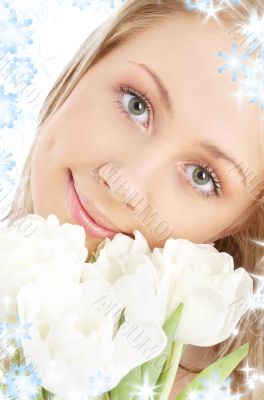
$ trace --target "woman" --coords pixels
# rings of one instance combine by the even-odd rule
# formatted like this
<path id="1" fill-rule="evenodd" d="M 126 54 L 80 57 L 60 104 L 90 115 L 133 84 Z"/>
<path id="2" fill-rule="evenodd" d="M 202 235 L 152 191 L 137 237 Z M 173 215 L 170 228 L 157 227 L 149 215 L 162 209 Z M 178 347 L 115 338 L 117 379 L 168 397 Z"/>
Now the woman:
<path id="1" fill-rule="evenodd" d="M 141 230 L 151 247 L 162 247 L 168 237 L 185 238 L 198 243 L 215 243 L 215 248 L 233 255 L 236 267 L 243 266 L 250 272 L 261 273 L 261 259 L 264 249 L 254 243 L 250 239 L 263 239 L 264 215 L 260 192 L 248 180 L 248 171 L 253 171 L 256 177 L 263 179 L 263 137 L 260 108 L 244 99 L 239 107 L 237 97 L 230 95 L 237 91 L 237 84 L 231 80 L 229 75 L 216 73 L 222 62 L 216 55 L 219 50 L 229 52 L 233 41 L 239 39 L 234 32 L 235 25 L 246 20 L 253 9 L 263 12 L 262 0 L 241 0 L 237 7 L 225 9 L 217 14 L 221 24 L 212 19 L 205 22 L 201 14 L 188 11 L 182 0 L 128 0 L 123 6 L 85 40 L 58 78 L 46 99 L 40 113 L 37 133 L 23 170 L 21 183 L 8 216 L 10 222 L 32 212 L 47 217 L 49 213 L 55 213 L 62 222 L 84 225 L 86 232 L 86 243 L 90 254 L 106 236 L 112 238 L 117 231 L 132 235 L 135 228 Z M 263 367 L 262 314 L 259 309 L 256 313 L 249 313 L 241 320 L 239 334 L 218 345 L 208 348 L 189 346 L 184 355 L 171 395 L 171 400 L 195 374 L 212 362 L 230 352 L 244 343 L 249 342 L 250 348 L 247 360 L 251 368 Z M 246 390 L 245 373 L 239 370 L 245 363 L 233 373 L 233 390 Z M 264 390 L 260 385 L 246 399 L 258 400 L 264 397 Z"/>

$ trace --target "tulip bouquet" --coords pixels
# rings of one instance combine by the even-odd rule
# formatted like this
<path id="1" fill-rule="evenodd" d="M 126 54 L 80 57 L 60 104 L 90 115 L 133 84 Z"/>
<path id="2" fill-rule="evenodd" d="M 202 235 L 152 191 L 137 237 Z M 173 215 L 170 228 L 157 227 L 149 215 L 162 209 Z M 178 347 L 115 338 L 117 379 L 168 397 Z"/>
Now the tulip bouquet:
<path id="1" fill-rule="evenodd" d="M 86 262 L 89 253 L 85 246 L 85 230 L 80 226 L 66 223 L 61 225 L 53 213 L 46 219 L 34 214 L 29 214 L 8 227 L 0 228 L 0 399 L 39 400 L 51 399 L 62 400 L 164 400 L 168 399 L 181 357 L 187 345 L 211 346 L 228 338 L 247 309 L 253 290 L 253 281 L 244 268 L 234 269 L 233 258 L 225 252 L 220 253 L 210 244 L 196 244 L 184 239 L 167 239 L 164 248 L 155 248 L 152 252 L 139 230 L 134 231 L 135 240 L 120 233 L 111 240 L 107 237 Z M 175 400 L 188 400 L 190 391 L 202 393 L 209 381 L 214 381 L 220 388 L 248 352 L 248 343 L 208 367 L 195 377 L 177 396 Z"/>

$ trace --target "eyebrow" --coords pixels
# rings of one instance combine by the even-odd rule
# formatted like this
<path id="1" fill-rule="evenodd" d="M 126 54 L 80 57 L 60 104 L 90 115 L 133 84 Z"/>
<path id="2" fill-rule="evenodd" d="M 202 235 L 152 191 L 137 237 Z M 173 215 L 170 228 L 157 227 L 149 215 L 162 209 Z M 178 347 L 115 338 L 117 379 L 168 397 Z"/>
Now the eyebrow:
<path id="1" fill-rule="evenodd" d="M 212 156 L 219 159 L 223 159 L 229 162 L 234 165 L 235 168 L 237 169 L 243 180 L 242 182 L 245 187 L 246 183 L 246 173 L 240 164 L 242 163 L 237 161 L 218 147 L 209 141 L 204 141 L 196 143 Z"/>
<path id="2" fill-rule="evenodd" d="M 140 63 L 132 61 L 128 61 L 128 62 L 138 66 L 145 70 L 152 78 L 154 82 L 155 82 L 159 92 L 162 103 L 166 111 L 171 115 L 172 115 L 173 111 L 172 104 L 171 100 L 165 85 L 162 80 L 157 73 L 150 69 L 150 67 L 143 63 Z"/>
<path id="3" fill-rule="evenodd" d="M 245 187 L 246 183 L 246 174 L 244 170 L 241 166 L 241 161 L 240 163 L 233 158 L 227 154 L 220 148 L 209 141 L 202 141 L 197 144 L 204 149 L 207 153 L 215 158 L 219 159 L 223 159 L 231 163 L 237 170 L 242 178 L 242 182 Z M 159 91 L 160 97 L 163 105 L 166 111 L 171 115 L 173 112 L 172 103 L 168 92 L 165 85 L 162 80 L 157 73 L 150 69 L 150 67 L 143 63 L 140 63 L 130 60 L 129 63 L 139 66 L 143 69 L 151 76 L 153 80 L 156 84 Z"/>

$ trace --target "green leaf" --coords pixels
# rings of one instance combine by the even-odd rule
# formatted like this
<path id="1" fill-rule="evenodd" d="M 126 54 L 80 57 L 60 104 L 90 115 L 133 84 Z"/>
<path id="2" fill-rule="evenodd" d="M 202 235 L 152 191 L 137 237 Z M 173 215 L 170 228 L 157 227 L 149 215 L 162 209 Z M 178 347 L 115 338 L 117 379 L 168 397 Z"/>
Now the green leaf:
<path id="1" fill-rule="evenodd" d="M 213 380 L 215 372 L 219 373 L 218 374 L 216 384 L 222 386 L 224 382 L 230 375 L 233 371 L 246 356 L 248 352 L 249 346 L 248 342 L 231 353 L 221 358 L 206 368 L 197 375 L 177 396 L 175 400 L 187 400 L 189 397 L 189 391 L 205 391 L 207 386 L 203 383 L 203 379 L 207 381 Z"/>
<path id="2" fill-rule="evenodd" d="M 54 395 L 50 392 L 46 390 L 46 389 L 42 387 L 42 396 L 43 400 L 52 400 L 54 399 Z"/>
<path id="3" fill-rule="evenodd" d="M 92 255 L 91 256 L 89 260 L 88 258 L 88 262 L 90 263 L 94 263 L 96 260 L 98 256 L 101 249 L 102 248 L 104 247 L 105 243 L 105 239 L 101 241 L 98 246 L 95 252 L 92 251 Z"/>
<path id="4" fill-rule="evenodd" d="M 172 360 L 168 358 L 172 350 L 171 344 L 176 332 L 180 319 L 183 307 L 183 303 L 180 303 L 176 309 L 163 325 L 163 329 L 167 337 L 167 345 L 165 350 L 160 354 L 153 359 L 145 363 L 141 366 L 142 370 L 142 375 L 147 377 L 149 384 L 154 385 L 156 384 L 158 380 L 161 373 L 165 374 L 171 364 Z M 184 350 L 186 346 L 184 346 Z"/>
<path id="5" fill-rule="evenodd" d="M 123 307 L 123 308 L 120 315 L 117 326 L 118 330 L 119 330 L 122 324 L 126 322 L 125 317 L 125 307 Z"/>
<path id="6" fill-rule="evenodd" d="M 97 260 L 96 259 L 93 251 L 92 254 L 89 260 L 88 261 L 89 263 L 93 263 Z"/>
<path id="7" fill-rule="evenodd" d="M 113 400 L 132 400 L 137 398 L 136 394 L 135 396 L 136 391 L 136 387 L 134 385 L 138 386 L 141 385 L 141 381 L 142 377 L 141 372 L 141 368 L 140 366 L 131 370 L 120 382 L 115 388 L 110 391 L 110 399 Z"/>
<path id="8" fill-rule="evenodd" d="M 40 388 L 36 394 L 35 397 L 36 400 L 45 400 L 44 396 L 43 395 L 42 389 Z"/>
<path id="9" fill-rule="evenodd" d="M 41 387 L 39 388 L 38 389 L 34 397 L 34 400 L 45 400 L 44 396 L 43 395 L 42 389 Z"/>
<path id="10" fill-rule="evenodd" d="M 123 323 L 125 323 L 126 319 L 125 321 L 125 307 L 123 307 L 121 313 L 117 322 L 118 323 L 115 323 L 113 331 L 112 339 L 113 341 L 115 337 L 118 332 L 118 331 Z"/>
<path id="11" fill-rule="evenodd" d="M 165 350 L 160 354 L 154 358 L 139 366 L 130 371 L 120 382 L 117 387 L 110 392 L 110 396 L 111 400 L 135 400 L 141 398 L 136 395 L 137 390 L 135 386 L 140 386 L 146 381 L 150 385 L 154 386 L 156 383 L 164 367 L 166 361 L 170 353 L 172 340 L 174 336 L 179 323 L 179 321 L 183 306 L 183 303 L 182 302 L 163 325 L 163 329 L 167 337 L 167 345 Z"/>
<path id="12" fill-rule="evenodd" d="M 183 345 L 182 343 L 178 343 L 174 341 L 171 344 L 171 348 L 170 355 L 166 362 L 165 367 L 157 382 L 158 388 L 158 395 L 157 399 L 159 400 L 168 399 L 174 381 L 176 376 L 180 359 L 182 355 Z"/>

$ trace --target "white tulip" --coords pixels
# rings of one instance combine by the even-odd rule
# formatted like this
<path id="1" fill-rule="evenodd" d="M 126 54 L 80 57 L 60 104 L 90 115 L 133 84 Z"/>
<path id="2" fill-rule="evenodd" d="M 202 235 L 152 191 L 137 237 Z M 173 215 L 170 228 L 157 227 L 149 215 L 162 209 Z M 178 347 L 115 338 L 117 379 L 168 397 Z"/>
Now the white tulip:
<path id="1" fill-rule="evenodd" d="M 219 252 L 211 244 L 197 244 L 185 239 L 175 239 L 171 238 L 166 241 L 164 248 L 154 248 L 152 252 L 140 231 L 134 230 L 135 240 L 123 234 L 118 234 L 111 240 L 106 238 L 104 246 L 100 251 L 97 260 L 93 263 L 86 263 L 83 270 L 82 282 L 98 279 L 112 282 L 116 298 L 126 307 L 126 317 L 146 321 L 154 321 L 161 327 L 180 303 L 184 303 L 180 324 L 173 339 L 179 342 L 200 346 L 209 346 L 222 342 L 230 336 L 238 322 L 248 307 L 250 298 L 253 293 L 253 280 L 243 267 L 235 269 L 232 256 L 224 252 Z"/>
<path id="2" fill-rule="evenodd" d="M 37 214 L 28 214 L 27 216 L 18 220 L 11 227 L 5 227 L 0 229 L 0 321 L 13 321 L 16 316 L 16 295 L 18 291 L 24 284 L 29 282 L 38 278 L 43 274 L 47 274 L 55 268 L 59 268 L 62 273 L 75 281 L 79 281 L 82 268 L 87 257 L 88 251 L 85 246 L 85 232 L 83 227 L 66 223 L 60 226 L 58 218 L 54 214 L 50 214 L 46 220 Z"/>
<path id="3" fill-rule="evenodd" d="M 82 400 L 88 396 L 95 396 L 114 388 L 130 370 L 161 353 L 166 348 L 167 338 L 163 330 L 153 322 L 135 321 L 125 321 L 116 333 L 116 325 L 122 309 L 114 297 L 114 292 L 111 285 L 107 282 L 102 281 L 93 281 L 79 284 L 66 279 L 56 271 L 33 283 L 29 283 L 21 288 L 18 294 L 18 311 L 21 321 L 32 324 L 30 331 L 31 340 L 23 340 L 23 348 L 26 359 L 31 361 L 42 382 L 42 386 L 56 395 L 61 400 Z M 115 301 L 115 313 L 112 306 Z"/>

